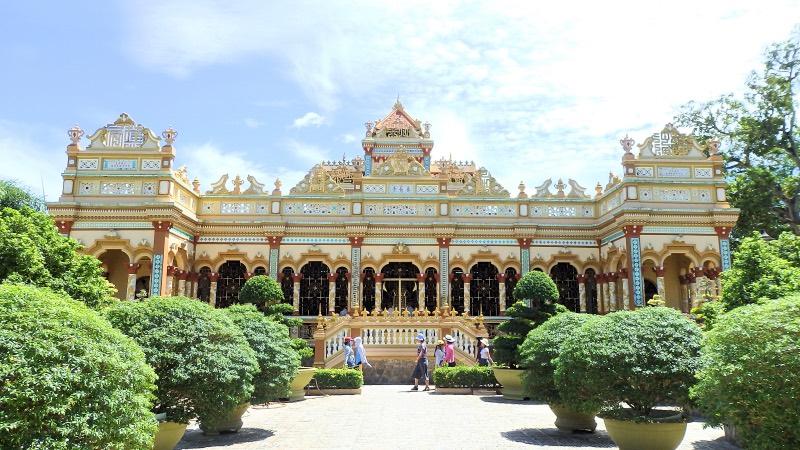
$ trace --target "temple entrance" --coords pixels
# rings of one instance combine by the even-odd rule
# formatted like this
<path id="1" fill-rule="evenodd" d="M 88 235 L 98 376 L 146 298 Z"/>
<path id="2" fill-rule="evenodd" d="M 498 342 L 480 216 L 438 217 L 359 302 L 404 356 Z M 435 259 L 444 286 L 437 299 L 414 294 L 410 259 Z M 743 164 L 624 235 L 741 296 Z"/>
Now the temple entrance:
<path id="1" fill-rule="evenodd" d="M 395 262 L 385 265 L 381 270 L 383 277 L 382 308 L 388 310 L 389 308 L 402 310 L 410 308 L 414 310 L 419 308 L 418 276 L 420 271 L 414 264 L 406 262 Z"/>

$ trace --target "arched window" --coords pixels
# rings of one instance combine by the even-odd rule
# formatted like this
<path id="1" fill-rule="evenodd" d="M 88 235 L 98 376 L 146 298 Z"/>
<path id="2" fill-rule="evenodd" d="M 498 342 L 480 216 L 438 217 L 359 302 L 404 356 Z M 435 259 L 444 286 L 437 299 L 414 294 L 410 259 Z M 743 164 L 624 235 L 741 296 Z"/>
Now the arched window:
<path id="1" fill-rule="evenodd" d="M 284 303 L 289 304 L 293 304 L 294 290 L 294 270 L 290 267 L 285 267 L 281 272 L 280 282 L 282 291 L 284 296 Z"/>
<path id="2" fill-rule="evenodd" d="M 438 284 L 436 279 L 437 271 L 434 267 L 430 267 L 425 270 L 425 280 L 424 284 L 425 288 L 425 299 L 424 303 L 427 310 L 432 312 L 437 308 L 437 286 Z"/>
<path id="3" fill-rule="evenodd" d="M 335 297 L 334 312 L 338 313 L 342 310 L 348 308 L 348 303 L 349 281 L 347 277 L 348 271 L 345 267 L 340 267 L 336 270 L 335 291 Z"/>
<path id="4" fill-rule="evenodd" d="M 151 278 L 152 277 L 148 276 L 137 277 L 136 281 L 135 294 L 135 298 L 139 298 L 142 294 L 144 299 L 145 298 L 149 297 L 149 293 L 151 286 Z"/>
<path id="5" fill-rule="evenodd" d="M 658 292 L 657 285 L 649 280 L 645 279 L 644 282 L 645 306 L 647 302 L 653 298 Z"/>
<path id="6" fill-rule="evenodd" d="M 216 306 L 220 308 L 226 307 L 235 303 L 238 299 L 238 295 L 241 288 L 246 280 L 245 276 L 247 272 L 246 267 L 239 261 L 228 261 L 219 268 L 219 278 L 217 287 Z"/>
<path id="7" fill-rule="evenodd" d="M 563 304 L 571 311 L 579 312 L 580 308 L 579 301 L 579 291 L 577 283 L 577 269 L 569 263 L 562 262 L 555 265 L 550 272 L 551 277 L 558 287 L 559 293 L 559 303 Z"/>
<path id="8" fill-rule="evenodd" d="M 321 262 L 315 261 L 308 263 L 301 268 L 302 279 L 300 282 L 300 314 L 305 316 L 321 314 L 328 315 L 328 301 L 329 289 L 328 282 L 329 268 Z"/>
<path id="9" fill-rule="evenodd" d="M 516 300 L 515 300 L 513 295 L 513 291 L 518 281 L 517 277 L 518 274 L 515 268 L 510 267 L 505 270 L 505 302 L 506 308 L 514 304 Z"/>
<path id="10" fill-rule="evenodd" d="M 267 271 L 265 267 L 261 266 L 258 267 L 257 266 L 253 272 L 253 275 L 256 276 L 263 275 L 267 275 Z"/>
<path id="11" fill-rule="evenodd" d="M 370 267 L 366 267 L 363 272 L 362 297 L 362 305 L 365 310 L 369 311 L 373 311 L 375 308 L 376 283 L 375 278 L 375 270 Z"/>
<path id="12" fill-rule="evenodd" d="M 472 278 L 470 285 L 470 315 L 476 316 L 482 314 L 485 316 L 495 316 L 499 315 L 499 285 L 497 279 L 498 271 L 497 267 L 488 262 L 479 262 L 472 267 L 470 271 Z"/>
<path id="13" fill-rule="evenodd" d="M 585 291 L 587 306 L 587 312 L 594 314 L 598 314 L 598 295 L 596 273 L 594 269 L 588 268 L 585 272 Z"/>
<path id="14" fill-rule="evenodd" d="M 420 294 L 418 291 L 418 283 L 417 276 L 420 272 L 417 266 L 409 262 L 392 262 L 385 265 L 380 271 L 384 276 L 382 286 L 383 290 L 382 297 L 382 308 L 386 309 L 390 308 L 399 309 L 411 309 L 415 310 L 419 308 L 419 302 Z"/>
<path id="15" fill-rule="evenodd" d="M 200 269 L 198 274 L 197 289 L 197 298 L 206 302 L 209 302 L 210 298 L 210 275 L 212 272 L 210 267 L 205 266 Z"/>
<path id="16" fill-rule="evenodd" d="M 464 291 L 463 270 L 460 268 L 454 268 L 451 273 L 450 289 L 451 299 L 451 308 L 458 312 L 460 314 L 464 312 Z"/>

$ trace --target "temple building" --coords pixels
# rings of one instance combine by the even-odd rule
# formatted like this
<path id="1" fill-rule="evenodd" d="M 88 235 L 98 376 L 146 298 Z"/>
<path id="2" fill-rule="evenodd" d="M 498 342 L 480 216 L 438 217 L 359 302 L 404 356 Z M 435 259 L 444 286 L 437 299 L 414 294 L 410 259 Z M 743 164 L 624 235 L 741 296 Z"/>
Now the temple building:
<path id="1" fill-rule="evenodd" d="M 263 273 L 280 281 L 287 302 L 309 323 L 345 310 L 352 316 L 402 313 L 483 316 L 487 327 L 501 320 L 506 308 L 513 303 L 513 289 L 520 276 L 533 269 L 549 273 L 559 287 L 561 302 L 573 311 L 599 313 L 641 307 L 657 292 L 672 307 L 687 313 L 704 291 L 718 289 L 717 275 L 730 266 L 729 234 L 739 213 L 727 205 L 723 163 L 715 141 L 704 147 L 669 124 L 637 144 L 627 136 L 621 139 L 621 176 L 610 175 L 607 183 L 588 191 L 574 180 L 547 179 L 530 190 L 522 182 L 512 194 L 483 167 L 471 161 L 433 160 L 430 125 L 414 118 L 398 101 L 382 120 L 368 122 L 357 158 L 319 163 L 291 189 L 285 190 L 277 179 L 272 190 L 249 174 L 222 174 L 204 193 L 185 167 L 175 167 L 177 131 L 167 128 L 160 136 L 125 114 L 92 134 L 84 148 L 81 128 L 70 128 L 62 197 L 47 206 L 61 232 L 81 242 L 86 253 L 98 256 L 120 299 L 154 295 L 187 295 L 223 308 L 233 303 L 247 277 Z"/>

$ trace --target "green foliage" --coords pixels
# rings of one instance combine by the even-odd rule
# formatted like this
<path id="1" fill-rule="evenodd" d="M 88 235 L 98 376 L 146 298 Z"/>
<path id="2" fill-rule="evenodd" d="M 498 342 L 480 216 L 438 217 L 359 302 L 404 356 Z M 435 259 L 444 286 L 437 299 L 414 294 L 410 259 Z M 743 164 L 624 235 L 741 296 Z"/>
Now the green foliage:
<path id="1" fill-rule="evenodd" d="M 284 299 L 283 293 L 280 285 L 273 279 L 265 275 L 258 275 L 248 279 L 240 290 L 238 298 L 239 303 L 251 303 L 259 306 L 268 305 L 279 303 Z"/>
<path id="2" fill-rule="evenodd" d="M 254 389 L 251 400 L 254 405 L 264 403 L 289 396 L 289 384 L 296 373 L 300 363 L 300 359 L 296 352 L 291 348 L 291 341 L 286 327 L 266 317 L 252 305 L 234 305 L 223 310 L 234 323 L 242 331 L 250 346 L 255 352 L 261 370 L 253 379 Z"/>
<path id="3" fill-rule="evenodd" d="M 584 411 L 601 410 L 607 416 L 646 421 L 652 418 L 653 409 L 658 405 L 667 404 L 685 405 L 688 401 L 688 392 L 698 368 L 701 333 L 696 325 L 676 310 L 665 307 L 649 307 L 634 311 L 620 311 L 585 323 L 562 344 L 559 356 L 555 360 L 555 384 L 565 404 Z M 619 409 L 620 402 L 632 409 L 629 414 Z"/>
<path id="4" fill-rule="evenodd" d="M 700 326 L 704 331 L 708 331 L 712 329 L 717 321 L 725 311 L 725 306 L 721 301 L 715 300 L 701 302 L 699 306 L 692 308 L 691 312 Z"/>
<path id="5" fill-rule="evenodd" d="M 766 242 L 756 232 L 753 235 L 742 240 L 737 251 L 731 268 L 722 273 L 722 294 L 721 299 L 726 311 L 745 305 L 783 297 L 792 293 L 800 291 L 800 237 L 784 232 L 777 240 Z"/>
<path id="6" fill-rule="evenodd" d="M 792 297 L 763 304 L 744 306 L 722 316 L 713 329 L 705 335 L 702 351 L 702 368 L 698 375 L 698 382 L 692 389 L 692 396 L 705 414 L 710 425 L 733 424 L 744 448 L 761 449 L 800 448 L 800 410 L 797 405 L 800 393 L 800 294 Z"/>
<path id="7" fill-rule="evenodd" d="M 135 342 L 115 329 L 97 313 L 78 302 L 46 289 L 20 285 L 1 284 L 0 289 L 0 449 L 151 449 L 157 423 L 150 409 L 154 400 L 155 374 L 145 361 L 145 356 Z"/>
<path id="8" fill-rule="evenodd" d="M 78 254 L 78 242 L 60 235 L 49 216 L 24 206 L 19 210 L 7 208 L 0 211 L 0 281 L 6 280 L 46 287 L 83 302 L 92 308 L 99 309 L 114 302 L 114 287 L 103 278 L 99 260 L 91 256 Z"/>
<path id="9" fill-rule="evenodd" d="M 506 314 L 510 319 L 501 323 L 497 328 L 499 335 L 493 339 L 494 349 L 494 360 L 497 364 L 506 365 L 512 368 L 517 368 L 520 363 L 518 348 L 531 330 L 559 312 L 557 306 L 559 295 L 557 287 L 548 275 L 538 271 L 530 271 L 523 276 L 517 284 L 514 290 L 514 298 L 522 300 L 517 302 L 506 310 Z"/>
<path id="10" fill-rule="evenodd" d="M 800 33 L 796 32 L 790 40 L 772 45 L 766 53 L 763 73 L 753 74 L 747 82 L 747 90 L 742 98 L 726 95 L 707 103 L 689 103 L 677 119 L 681 125 L 693 128 L 701 140 L 716 138 L 721 139 L 723 156 L 730 175 L 734 178 L 728 189 L 728 198 L 733 206 L 742 209 L 734 234 L 736 238 L 765 230 L 774 236 L 784 230 L 800 234 L 800 159 L 797 152 L 800 147 L 800 132 L 797 125 L 798 97 L 797 89 L 800 70 Z"/>
<path id="11" fill-rule="evenodd" d="M 217 310 L 205 303 L 183 297 L 154 297 L 144 302 L 120 302 L 103 312 L 113 325 L 138 343 L 144 352 L 148 362 L 158 374 L 155 413 L 165 413 L 170 421 L 186 423 L 197 416 L 201 421 L 210 420 L 249 400 L 253 391 L 252 378 L 259 370 L 256 355 L 239 329 L 222 310 Z"/>
<path id="12" fill-rule="evenodd" d="M 361 371 L 354 369 L 338 368 L 332 369 L 317 369 L 314 374 L 314 379 L 320 389 L 359 389 L 363 384 L 363 375 Z M 309 383 L 313 386 L 314 382 Z"/>
<path id="13" fill-rule="evenodd" d="M 4 208 L 10 208 L 20 210 L 27 207 L 37 211 L 44 212 L 46 208 L 42 199 L 31 192 L 31 190 L 11 180 L 0 180 L 0 210 Z"/>
<path id="14" fill-rule="evenodd" d="M 302 320 L 292 316 L 294 310 L 292 305 L 284 303 L 274 303 L 276 304 L 267 305 L 264 309 L 265 314 L 271 319 L 286 326 L 289 330 L 294 329 L 302 325 Z M 303 362 L 314 357 L 314 351 L 303 338 L 291 338 L 291 348 L 297 352 Z"/>
<path id="15" fill-rule="evenodd" d="M 434 385 L 440 388 L 494 388 L 499 386 L 492 369 L 490 367 L 478 366 L 464 366 L 461 365 L 453 367 L 437 367 L 434 371 L 432 376 Z"/>
<path id="16" fill-rule="evenodd" d="M 555 385 L 553 373 L 555 369 L 553 362 L 560 354 L 562 345 L 571 335 L 587 321 L 597 319 L 599 316 L 569 312 L 565 312 L 552 317 L 540 326 L 530 331 L 520 348 L 521 363 L 526 369 L 522 376 L 522 383 L 527 395 L 532 399 L 558 404 L 563 402 Z"/>

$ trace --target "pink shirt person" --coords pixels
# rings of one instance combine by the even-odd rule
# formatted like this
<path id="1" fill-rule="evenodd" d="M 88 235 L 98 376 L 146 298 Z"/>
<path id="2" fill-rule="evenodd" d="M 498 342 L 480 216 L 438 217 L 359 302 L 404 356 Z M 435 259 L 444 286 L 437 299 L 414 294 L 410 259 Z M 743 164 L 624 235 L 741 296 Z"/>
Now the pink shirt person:
<path id="1" fill-rule="evenodd" d="M 446 343 L 445 350 L 444 363 L 450 365 L 455 365 L 454 339 L 448 334 L 445 338 Z"/>

